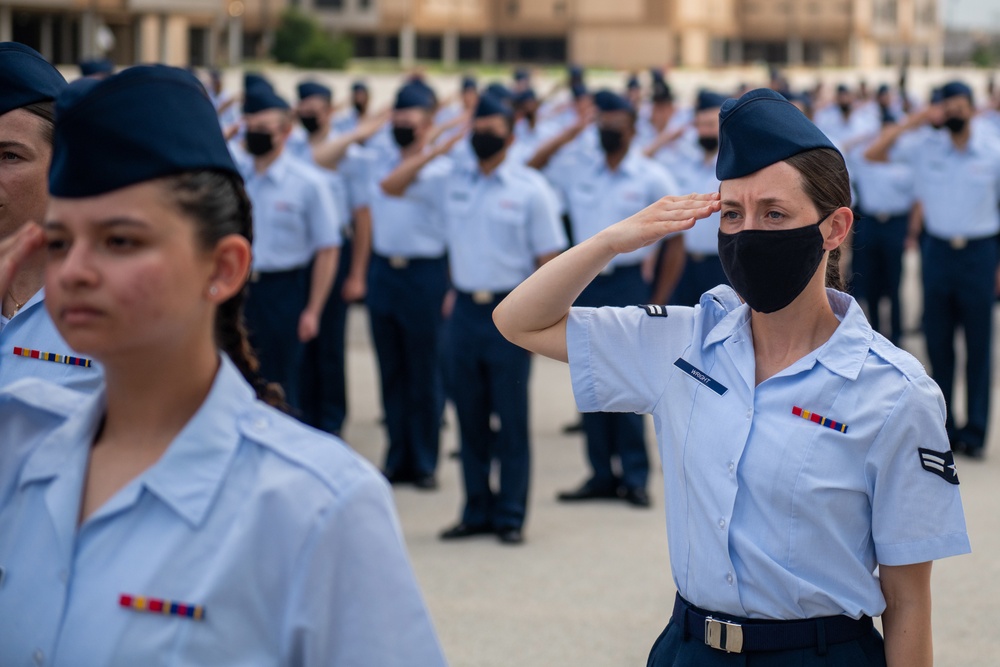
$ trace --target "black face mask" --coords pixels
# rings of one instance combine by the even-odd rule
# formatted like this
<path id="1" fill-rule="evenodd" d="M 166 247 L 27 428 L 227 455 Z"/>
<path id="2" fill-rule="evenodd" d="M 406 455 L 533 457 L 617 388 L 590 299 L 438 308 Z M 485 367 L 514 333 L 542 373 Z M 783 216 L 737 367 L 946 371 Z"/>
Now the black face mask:
<path id="1" fill-rule="evenodd" d="M 394 139 L 397 145 L 401 148 L 405 148 L 415 141 L 415 131 L 413 127 L 403 126 L 393 126 L 392 130 Z"/>
<path id="2" fill-rule="evenodd" d="M 698 136 L 698 142 L 702 149 L 707 153 L 713 153 L 718 149 L 719 143 L 719 138 L 710 136 Z"/>
<path id="3" fill-rule="evenodd" d="M 245 135 L 246 145 L 248 151 L 251 155 L 258 156 L 266 155 L 274 150 L 274 145 L 272 135 L 267 132 L 263 132 L 247 131 Z"/>
<path id="4" fill-rule="evenodd" d="M 818 223 L 804 227 L 785 230 L 745 230 L 730 235 L 719 231 L 718 240 L 719 257 L 726 275 L 735 290 L 753 310 L 762 313 L 771 313 L 786 307 L 802 292 L 817 270 L 823 257 L 823 236 L 819 228 L 825 218 Z"/>
<path id="5" fill-rule="evenodd" d="M 316 133 L 319 129 L 319 124 L 318 117 L 313 115 L 309 115 L 305 116 L 300 116 L 300 122 L 309 135 Z"/>
<path id="6" fill-rule="evenodd" d="M 966 119 L 957 117 L 948 117 L 943 124 L 952 134 L 959 134 L 964 130 L 967 124 Z"/>
<path id="7" fill-rule="evenodd" d="M 850 103 L 841 103 L 838 105 L 841 111 L 844 116 L 848 116 L 851 112 L 852 106 Z"/>
<path id="8" fill-rule="evenodd" d="M 619 130 L 602 128 L 599 130 L 601 147 L 606 154 L 616 154 L 622 149 L 624 144 L 623 137 L 623 133 Z"/>
<path id="9" fill-rule="evenodd" d="M 497 135 L 491 132 L 474 132 L 471 137 L 471 146 L 479 161 L 486 161 L 493 157 L 503 149 L 506 143 L 506 138 Z"/>
<path id="10" fill-rule="evenodd" d="M 366 102 L 354 102 L 354 107 L 356 111 L 359 115 L 364 115 L 366 110 L 367 104 Z"/>
<path id="11" fill-rule="evenodd" d="M 524 117 L 529 124 L 534 124 L 536 117 L 536 112 L 534 111 L 524 112 Z"/>

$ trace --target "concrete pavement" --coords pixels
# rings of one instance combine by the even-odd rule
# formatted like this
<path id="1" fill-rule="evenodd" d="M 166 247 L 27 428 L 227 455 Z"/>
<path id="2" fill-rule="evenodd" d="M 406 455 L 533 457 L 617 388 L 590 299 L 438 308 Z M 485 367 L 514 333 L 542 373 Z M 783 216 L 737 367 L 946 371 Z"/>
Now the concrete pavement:
<path id="1" fill-rule="evenodd" d="M 658 467 L 649 484 L 655 507 L 642 511 L 617 502 L 566 505 L 555 502 L 555 492 L 576 486 L 585 476 L 582 435 L 563 436 L 561 427 L 576 418 L 567 366 L 537 357 L 532 370 L 533 481 L 525 546 L 507 548 L 488 536 L 457 543 L 440 543 L 436 534 L 458 518 L 462 496 L 459 465 L 446 454 L 456 448 L 455 418 L 450 412 L 444 433 L 438 492 L 421 492 L 408 487 L 397 487 L 396 501 L 411 557 L 449 661 L 456 667 L 548 667 L 552 666 L 605 667 L 644 665 L 649 648 L 669 618 L 674 593 L 666 544 L 662 481 Z M 1000 435 L 994 426 L 985 462 L 959 461 L 962 493 L 974 553 L 937 562 L 933 573 L 935 665 L 947 667 L 994 667 L 1000 664 L 996 620 L 1000 615 L 1000 500 Z M 362 454 L 380 466 L 384 448 L 376 369 L 363 308 L 353 307 L 350 318 L 348 364 L 350 405 L 346 439 Z M 907 260 L 908 321 L 916 319 L 915 257 Z M 914 335 L 903 344 L 922 358 L 922 341 Z M 934 520 L 925 516 L 913 516 L 914 521 Z M 994 418 L 999 410 L 994 393 Z"/>

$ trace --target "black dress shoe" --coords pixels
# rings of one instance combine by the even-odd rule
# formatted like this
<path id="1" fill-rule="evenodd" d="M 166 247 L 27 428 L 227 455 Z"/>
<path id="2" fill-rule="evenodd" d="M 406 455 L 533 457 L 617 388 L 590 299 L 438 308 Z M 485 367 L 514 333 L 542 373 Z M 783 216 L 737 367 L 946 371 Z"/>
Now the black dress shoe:
<path id="1" fill-rule="evenodd" d="M 565 425 L 562 429 L 563 434 L 570 434 L 579 433 L 583 431 L 583 423 L 581 419 L 579 421 Z"/>
<path id="2" fill-rule="evenodd" d="M 557 500 L 564 502 L 572 502 L 597 499 L 614 499 L 619 497 L 618 488 L 617 484 L 607 487 L 599 486 L 594 484 L 593 480 L 589 480 L 577 489 L 558 493 Z"/>
<path id="3" fill-rule="evenodd" d="M 412 483 L 417 489 L 424 490 L 435 490 L 438 486 L 435 476 L 431 474 L 424 475 L 417 475 Z"/>
<path id="4" fill-rule="evenodd" d="M 383 474 L 390 483 L 394 485 L 415 482 L 416 477 L 411 471 L 396 471 L 384 470 Z"/>
<path id="5" fill-rule="evenodd" d="M 440 533 L 440 539 L 445 540 L 449 540 L 460 539 L 478 535 L 491 534 L 496 532 L 492 526 L 484 524 L 480 525 L 474 525 L 462 523 L 458 524 Z"/>
<path id="6" fill-rule="evenodd" d="M 644 488 L 634 487 L 632 488 L 622 488 L 621 493 L 621 498 L 631 505 L 638 507 L 647 508 L 651 506 L 651 501 L 647 492 Z"/>
<path id="7" fill-rule="evenodd" d="M 985 457 L 985 448 L 982 446 L 973 446 L 963 443 L 963 448 L 959 451 L 967 457 L 974 460 L 983 460 Z"/>
<path id="8" fill-rule="evenodd" d="M 506 527 L 497 530 L 496 533 L 499 540 L 502 544 L 509 545 L 521 545 L 524 541 L 523 533 L 520 528 L 510 527 Z"/>

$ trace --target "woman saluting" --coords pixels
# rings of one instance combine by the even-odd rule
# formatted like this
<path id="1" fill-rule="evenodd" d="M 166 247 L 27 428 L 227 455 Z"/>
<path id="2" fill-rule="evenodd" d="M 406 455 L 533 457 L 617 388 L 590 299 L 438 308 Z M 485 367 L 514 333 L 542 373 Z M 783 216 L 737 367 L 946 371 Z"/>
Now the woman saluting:
<path id="1" fill-rule="evenodd" d="M 103 81 L 73 84 L 57 98 L 49 209 L 43 227 L 47 246 L 46 305 L 60 333 L 73 348 L 105 364 L 104 390 L 88 398 L 33 379 L 16 384 L 0 398 L 0 664 L 111 665 L 442 665 L 444 661 L 405 552 L 387 486 L 378 473 L 334 438 L 306 428 L 257 399 L 269 397 L 241 327 L 241 303 L 250 264 L 251 208 L 207 97 L 195 79 L 181 70 L 157 66 L 132 68 Z M 30 226 L 4 248 L 0 261 L 0 281 L 9 276 L 9 266 L 39 242 Z"/>
<path id="2" fill-rule="evenodd" d="M 777 93 L 761 89 L 724 104 L 720 117 L 719 193 L 665 199 L 563 254 L 530 277 L 498 307 L 493 318 L 506 337 L 526 348 L 570 363 L 574 390 L 580 409 L 652 413 L 663 459 L 671 568 L 678 593 L 671 620 L 651 651 L 649 665 L 931 665 L 930 561 L 969 551 L 957 477 L 945 430 L 943 397 L 917 361 L 872 331 L 854 300 L 834 287 L 838 249 L 853 224 L 849 180 L 842 156 L 809 120 Z M 616 253 L 629 252 L 687 227 L 720 209 L 719 255 L 732 285 L 707 292 L 697 307 L 570 308 L 579 293 Z M 882 614 L 885 644 L 870 620 Z"/>

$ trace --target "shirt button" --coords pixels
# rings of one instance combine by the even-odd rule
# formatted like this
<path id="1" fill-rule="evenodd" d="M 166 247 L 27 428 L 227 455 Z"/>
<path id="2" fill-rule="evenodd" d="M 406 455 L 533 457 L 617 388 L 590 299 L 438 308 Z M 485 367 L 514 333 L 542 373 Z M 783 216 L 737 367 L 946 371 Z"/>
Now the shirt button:
<path id="1" fill-rule="evenodd" d="M 260 419 L 255 420 L 253 424 L 254 428 L 259 431 L 263 431 L 267 429 L 268 424 L 267 420 L 263 418 L 258 418 Z"/>
<path id="2" fill-rule="evenodd" d="M 724 529 L 726 524 L 726 522 L 724 519 L 720 519 L 718 523 L 720 529 Z"/>
<path id="3" fill-rule="evenodd" d="M 749 419 L 752 417 L 753 410 L 751 409 L 753 408 L 748 408 L 746 414 L 746 418 Z"/>
<path id="4" fill-rule="evenodd" d="M 731 585 L 733 584 L 733 580 L 734 580 L 733 576 L 730 572 L 728 575 L 727 573 L 727 582 Z"/>
<path id="5" fill-rule="evenodd" d="M 42 665 L 44 662 L 44 654 L 42 650 L 38 649 L 34 652 L 33 657 L 34 663 L 37 665 Z"/>
<path id="6" fill-rule="evenodd" d="M 730 461 L 728 464 L 728 468 L 730 472 L 733 472 L 735 468 L 735 465 L 733 461 Z"/>

